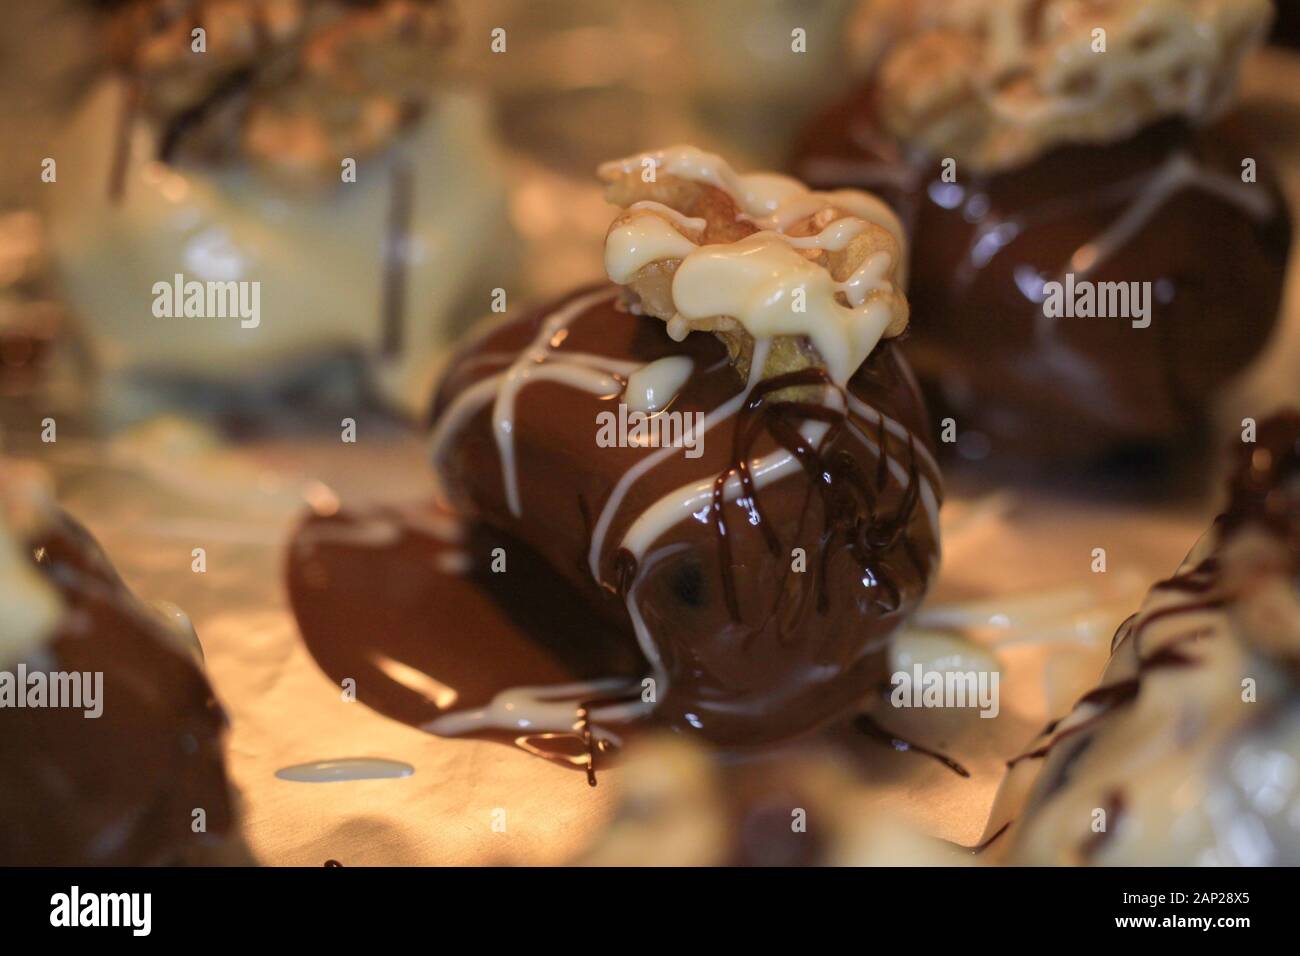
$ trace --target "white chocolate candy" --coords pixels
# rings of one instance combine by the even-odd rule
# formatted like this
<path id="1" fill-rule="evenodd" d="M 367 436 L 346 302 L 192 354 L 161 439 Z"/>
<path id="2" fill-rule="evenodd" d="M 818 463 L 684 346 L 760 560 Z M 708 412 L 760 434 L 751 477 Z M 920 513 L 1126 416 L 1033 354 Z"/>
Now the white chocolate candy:
<path id="1" fill-rule="evenodd" d="M 996 801 L 986 835 L 1010 824 L 995 846 L 999 857 L 1015 865 L 1293 865 L 1300 860 L 1300 723 L 1294 662 L 1300 643 L 1300 600 L 1286 543 L 1249 526 L 1220 542 L 1217 528 L 1205 535 L 1178 571 L 1183 585 L 1157 585 L 1116 637 L 1112 657 L 1097 687 L 1015 759 Z"/>
<path id="2" fill-rule="evenodd" d="M 94 90 L 57 149 L 59 179 L 48 188 L 53 246 L 65 290 L 91 335 L 97 357 L 112 377 L 146 373 L 232 384 L 346 349 L 365 356 L 387 400 L 406 411 L 423 410 L 437 354 L 489 303 L 490 289 L 507 283 L 500 251 L 509 246 L 503 178 L 481 101 L 457 92 L 439 92 L 422 120 L 385 154 L 357 160 L 356 182 L 340 182 L 326 191 L 292 193 L 239 164 L 221 168 L 175 167 L 156 162 L 156 132 L 142 119 L 131 126 L 121 199 L 110 198 L 114 150 L 124 90 L 116 80 Z M 172 284 L 179 273 L 188 282 L 259 282 L 259 318 L 255 326 L 236 317 L 155 317 L 155 283 Z"/>

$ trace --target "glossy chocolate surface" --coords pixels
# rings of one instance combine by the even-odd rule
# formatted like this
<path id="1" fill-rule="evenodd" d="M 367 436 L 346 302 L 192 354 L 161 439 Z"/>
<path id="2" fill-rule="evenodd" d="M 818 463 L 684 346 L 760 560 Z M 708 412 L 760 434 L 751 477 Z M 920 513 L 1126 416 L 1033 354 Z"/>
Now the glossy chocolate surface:
<path id="1" fill-rule="evenodd" d="M 651 672 L 624 603 L 630 586 L 668 683 L 652 717 L 719 742 L 743 744 L 794 736 L 848 711 L 883 676 L 885 641 L 920 600 L 936 564 L 938 534 L 929 517 L 941 491 L 928 447 L 921 398 L 898 353 L 887 343 L 880 345 L 850 384 L 852 395 L 889 416 L 906 439 L 858 417 L 831 427 L 819 448 L 804 447 L 786 428 L 810 410 L 755 389 L 748 409 L 709 428 L 698 460 L 679 450 L 643 474 L 617 509 L 599 554 L 599 583 L 587 564 L 594 523 L 620 478 L 653 448 L 597 446 L 597 412 L 618 407 L 618 395 L 598 396 L 540 377 L 520 391 L 512 431 L 521 490 L 520 516 L 508 507 L 489 401 L 456 429 L 442 467 L 470 531 L 457 545 L 464 571 L 435 559 L 453 546 L 419 529 L 420 515 L 339 515 L 309 519 L 290 548 L 289 585 L 306 642 L 329 674 L 357 676 L 359 696 L 397 718 L 420 726 L 442 712 L 484 704 L 504 688 L 623 676 L 637 681 Z M 629 314 L 612 294 L 576 315 L 553 349 L 643 364 L 672 354 L 691 357 L 695 370 L 669 410 L 709 413 L 745 389 L 718 340 L 700 333 L 674 344 L 659 320 Z M 806 467 L 752 493 L 707 507 L 654 540 L 638 566 L 619 545 L 628 526 L 647 508 L 683 485 L 724 476 L 738 459 L 754 460 L 778 448 L 778 439 L 792 442 Z M 435 420 L 466 390 L 510 365 L 562 302 L 481 336 L 456 359 L 435 403 Z M 396 659 L 450 688 L 443 703 L 407 691 L 364 660 Z M 379 519 L 391 528 L 377 535 L 356 526 Z M 505 572 L 490 570 L 497 547 L 506 556 Z M 883 430 L 887 459 L 873 453 Z M 795 548 L 803 548 L 805 570 L 796 570 Z"/>
<path id="2" fill-rule="evenodd" d="M 129 592 L 89 534 L 72 519 L 60 515 L 31 545 L 37 566 L 61 597 L 66 609 L 53 640 L 25 662 L 28 671 L 103 672 L 101 717 L 88 719 L 81 708 L 0 708 L 0 750 L 4 755 L 4 772 L 0 780 L 0 862 L 9 865 L 158 865 L 200 861 L 232 831 L 234 810 L 223 761 L 222 739 L 227 722 L 200 667 L 167 631 L 162 619 Z M 197 809 L 205 811 L 205 833 L 192 830 Z"/>
<path id="3" fill-rule="evenodd" d="M 882 673 L 884 640 L 917 605 L 934 568 L 938 536 L 918 498 L 921 480 L 939 489 L 927 452 L 923 405 L 894 347 L 883 342 L 853 378 L 849 391 L 917 436 L 911 444 L 886 431 L 886 454 L 913 477 L 906 489 L 856 433 L 833 426 L 819 450 L 800 449 L 809 468 L 743 497 L 679 522 L 630 570 L 618 545 L 627 527 L 650 506 L 682 485 L 726 474 L 736 462 L 770 453 L 801 409 L 782 401 L 751 402 L 751 410 L 725 419 L 707 432 L 697 461 L 676 452 L 634 484 L 612 522 L 599 556 L 600 582 L 593 581 L 586 559 L 594 521 L 620 478 L 648 452 L 645 448 L 599 448 L 595 440 L 597 412 L 616 406 L 617 397 L 597 397 L 548 380 L 530 384 L 521 395 L 513 431 L 521 480 L 522 516 L 515 519 L 506 505 L 488 408 L 473 417 L 458 436 L 446 468 L 446 479 L 479 520 L 528 545 L 569 582 L 594 614 L 591 638 L 600 643 L 629 630 L 625 599 L 629 572 L 636 581 L 634 595 L 667 673 L 670 687 L 655 709 L 660 718 L 725 743 L 746 743 L 791 736 L 845 712 Z M 586 309 L 557 348 L 645 363 L 670 355 L 687 355 L 696 368 L 670 410 L 709 413 L 742 391 L 743 384 L 716 338 L 696 333 L 675 344 L 657 319 L 632 315 L 612 299 Z M 507 362 L 535 337 L 546 311 L 504 326 L 461 356 L 438 396 L 436 415 L 458 394 L 498 368 L 474 357 L 503 356 Z M 795 548 L 806 554 L 806 571 L 792 571 Z M 855 425 L 879 439 L 879 429 L 855 418 Z"/>
<path id="4" fill-rule="evenodd" d="M 1275 5 L 1275 18 L 1273 28 L 1269 38 L 1272 43 L 1283 45 L 1293 48 L 1300 49 L 1300 6 L 1292 0 L 1279 0 Z"/>
<path id="5" fill-rule="evenodd" d="M 1020 169 L 975 178 L 957 169 L 956 182 L 942 182 L 939 165 L 912 157 L 880 130 L 870 88 L 853 94 L 813 123 L 795 150 L 794 174 L 822 188 L 854 186 L 875 190 L 899 212 L 913 240 L 909 295 L 913 316 L 904 349 L 927 389 L 937 419 L 952 414 L 959 428 L 984 432 L 994 453 L 1099 460 L 1137 448 L 1167 450 L 1193 442 L 1216 390 L 1246 366 L 1266 345 L 1277 317 L 1291 232 L 1287 208 L 1267 165 L 1239 124 L 1231 119 L 1198 130 L 1176 120 L 1158 123 L 1117 144 L 1060 147 Z M 1151 325 L 1137 329 L 1126 317 L 1045 317 L 1041 303 L 1044 282 L 1062 279 L 1068 270 L 1094 282 L 1151 282 Z M 1162 202 L 1153 200 L 1176 162 L 1237 191 L 1190 185 L 1175 190 Z M 1242 162 L 1249 157 L 1258 161 L 1258 183 L 1242 185 Z M 1085 269 L 1090 247 L 1113 246 L 1091 272 Z M 1126 233 L 1115 243 L 1100 243 L 1108 229 Z"/>

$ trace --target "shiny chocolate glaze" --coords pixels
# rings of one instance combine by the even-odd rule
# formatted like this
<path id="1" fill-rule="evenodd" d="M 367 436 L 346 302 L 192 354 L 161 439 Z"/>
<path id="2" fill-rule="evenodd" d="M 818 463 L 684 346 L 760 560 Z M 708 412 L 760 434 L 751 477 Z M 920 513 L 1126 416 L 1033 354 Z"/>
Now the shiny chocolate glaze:
<path id="1" fill-rule="evenodd" d="M 1152 125 L 1119 144 L 1059 147 L 1023 168 L 977 177 L 956 169 L 956 182 L 942 182 L 940 163 L 913 155 L 883 132 L 870 86 L 834 106 L 810 126 L 795 148 L 794 174 L 821 188 L 855 186 L 873 189 L 899 212 L 912 239 L 911 324 L 904 348 L 926 388 L 936 418 L 954 416 L 958 429 L 982 432 L 993 454 L 1100 462 L 1137 450 L 1165 452 L 1194 444 L 1214 393 L 1263 349 L 1275 324 L 1291 235 L 1289 216 L 1273 175 L 1239 123 L 1231 119 L 1200 129 L 1172 120 Z M 1151 326 L 1136 329 L 1126 317 L 1046 319 L 1041 303 L 1044 281 L 1060 281 L 1068 271 L 1094 282 L 1151 282 Z M 1212 179 L 1217 185 L 1187 184 L 1158 201 L 1159 189 L 1177 169 Z M 1258 183 L 1242 184 L 1242 161 L 1258 160 Z M 1091 270 L 1086 267 L 1090 243 L 1106 253 Z"/>
<path id="2" fill-rule="evenodd" d="M 155 865 L 206 861 L 234 829 L 234 808 L 223 761 L 222 738 L 227 722 L 199 665 L 168 631 L 158 614 L 138 601 L 120 580 L 94 539 L 74 520 L 58 514 L 30 545 L 36 566 L 60 595 L 65 609 L 53 639 L 24 662 L 28 671 L 103 672 L 101 717 L 87 720 L 80 708 L 0 708 L 0 753 L 4 753 L 4 771 L 0 779 L 0 863 L 7 865 Z M 196 808 L 206 812 L 205 833 L 192 831 Z M 3 666 L 14 673 L 17 661 Z"/>
<path id="3" fill-rule="evenodd" d="M 593 650 L 640 646 L 658 683 L 654 717 L 721 743 L 748 744 L 792 736 L 847 712 L 883 675 L 885 640 L 918 603 L 936 566 L 939 478 L 927 445 L 924 405 L 903 359 L 889 342 L 880 344 L 850 382 L 848 393 L 861 405 L 846 418 L 804 400 L 817 373 L 757 385 L 743 408 L 707 430 L 697 460 L 677 450 L 640 476 L 613 505 L 606 533 L 592 534 L 621 477 L 656 449 L 597 446 L 597 413 L 618 408 L 618 394 L 597 396 L 540 375 L 520 392 L 511 430 L 520 489 L 519 516 L 509 507 L 489 400 L 456 426 L 440 465 L 448 490 L 472 519 L 533 552 L 567 584 L 551 602 L 575 601 L 588 616 L 583 642 Z M 659 320 L 629 314 L 612 289 L 582 311 L 550 342 L 556 355 L 581 353 L 639 365 L 672 355 L 688 356 L 695 370 L 668 410 L 708 414 L 746 391 L 719 340 L 699 333 L 675 344 Z M 487 332 L 456 358 L 435 402 L 435 424 L 469 389 L 506 370 L 542 327 L 570 299 Z M 653 505 L 687 484 L 717 482 L 736 468 L 746 493 L 727 501 L 721 495 L 656 538 L 638 561 L 622 545 L 626 530 Z M 804 467 L 764 487 L 751 484 L 746 464 L 785 447 Z M 830 426 L 815 448 L 796 429 L 810 418 Z M 509 591 L 527 591 L 527 575 L 512 570 L 501 576 Z M 639 642 L 630 608 L 645 621 Z M 593 575 L 588 556 L 594 542 L 598 575 Z"/>
<path id="4" fill-rule="evenodd" d="M 1292 0 L 1280 0 L 1275 5 L 1275 18 L 1273 28 L 1270 35 L 1270 42 L 1294 48 L 1300 48 L 1300 6 Z"/>

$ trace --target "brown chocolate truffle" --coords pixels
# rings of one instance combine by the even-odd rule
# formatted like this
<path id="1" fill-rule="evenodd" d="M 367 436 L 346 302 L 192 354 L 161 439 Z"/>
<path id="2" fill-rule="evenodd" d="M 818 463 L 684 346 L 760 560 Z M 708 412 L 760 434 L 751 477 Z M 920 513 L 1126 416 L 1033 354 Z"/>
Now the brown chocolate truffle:
<path id="1" fill-rule="evenodd" d="M 738 173 L 719 156 L 682 144 L 604 164 L 598 171 L 620 212 L 606 234 L 605 270 L 617 283 L 585 287 L 545 307 L 487 325 L 452 357 L 433 405 L 432 457 L 447 501 L 358 513 L 333 509 L 306 520 L 290 548 L 288 573 L 291 598 L 308 647 L 332 677 L 362 675 L 357 691 L 376 709 L 439 735 L 503 738 L 546 759 L 586 770 L 593 785 L 600 755 L 620 745 L 625 727 L 659 723 L 716 743 L 742 745 L 788 738 L 849 714 L 884 675 L 887 641 L 924 595 L 937 564 L 941 487 L 918 385 L 892 341 L 906 329 L 908 308 L 899 284 L 906 252 L 898 220 L 879 199 L 854 190 L 821 195 L 778 173 Z M 433 679 L 417 691 L 392 676 L 413 670 Z"/>
<path id="2" fill-rule="evenodd" d="M 0 780 L 0 862 L 6 865 L 153 865 L 246 859 L 232 840 L 234 809 L 221 749 L 226 720 L 198 663 L 156 611 L 142 604 L 123 584 L 92 537 L 72 519 L 58 512 L 47 515 L 18 545 L 31 570 L 17 566 L 45 623 L 38 640 L 16 643 L 14 631 L 0 636 L 0 647 L 16 651 L 0 663 L 8 689 L 0 716 L 0 750 L 4 755 L 4 772 Z M 14 618 L 12 604 L 0 618 L 0 626 L 34 632 L 35 617 Z M 56 689 L 69 693 L 76 685 L 78 706 L 53 706 Z"/>
<path id="3" fill-rule="evenodd" d="M 592 610 L 590 641 L 638 643 L 657 688 L 654 716 L 722 743 L 749 743 L 791 736 L 845 712 L 883 675 L 883 642 L 919 602 L 936 564 L 939 478 L 926 442 L 923 404 L 902 358 L 889 342 L 881 342 L 848 383 L 846 412 L 778 395 L 783 390 L 825 385 L 825 373 L 815 368 L 769 379 L 748 390 L 720 339 L 694 334 L 675 344 L 660 321 L 628 312 L 613 286 L 586 290 L 522 319 L 499 326 L 458 356 L 435 404 L 442 438 L 438 452 L 448 487 L 473 517 L 538 552 Z M 601 412 L 617 411 L 628 371 L 670 358 L 689 360 L 690 373 L 667 410 L 705 423 L 697 457 L 670 446 L 599 447 Z M 820 426 L 817 441 L 806 438 L 809 422 Z M 591 377 L 608 374 L 604 391 Z"/>
<path id="4" fill-rule="evenodd" d="M 1219 55 L 1210 61 L 1181 36 L 1182 20 L 1155 37 L 1130 36 L 1132 4 L 1110 2 L 1095 14 L 1113 17 L 1110 49 L 1077 82 L 1094 84 L 1076 94 L 1049 85 L 1070 50 L 1088 49 L 1044 8 L 1034 8 L 1043 21 L 1025 37 L 1027 53 L 1018 76 L 997 87 L 990 100 L 956 82 L 963 68 L 976 72 L 998 66 L 980 34 L 938 30 L 904 44 L 869 82 L 815 121 L 795 148 L 794 171 L 816 187 L 853 186 L 873 189 L 900 213 L 912 242 L 910 301 L 914 317 L 905 349 L 932 398 L 937 417 L 952 416 L 961 432 L 979 432 L 978 450 L 1092 461 L 1137 448 L 1164 450 L 1186 445 L 1197 435 L 1217 390 L 1262 350 L 1276 321 L 1291 234 L 1288 212 L 1272 172 L 1239 123 L 1223 116 L 1239 59 L 1255 38 L 1261 20 L 1253 2 L 1239 7 L 1215 3 L 1203 30 L 1215 33 Z M 1187 69 L 1170 77 L 1155 74 L 1153 44 Z M 927 67 L 927 50 L 941 65 Z"/>

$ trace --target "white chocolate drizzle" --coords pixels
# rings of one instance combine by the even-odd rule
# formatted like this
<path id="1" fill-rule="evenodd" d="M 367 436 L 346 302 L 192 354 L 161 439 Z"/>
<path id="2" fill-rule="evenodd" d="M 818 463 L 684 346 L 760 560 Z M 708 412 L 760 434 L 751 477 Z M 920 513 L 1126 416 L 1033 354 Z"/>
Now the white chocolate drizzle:
<path id="1" fill-rule="evenodd" d="M 624 402 L 630 411 L 652 412 L 661 410 L 671 403 L 689 379 L 693 371 L 694 363 L 690 358 L 683 356 L 669 356 L 641 366 L 629 375 L 624 393 Z"/>
<path id="2" fill-rule="evenodd" d="M 484 707 L 443 714 L 424 725 L 422 729 L 440 736 L 459 736 L 491 730 L 517 732 L 528 734 L 553 734 L 574 733 L 578 728 L 578 711 L 587 701 L 623 697 L 634 697 L 634 703 L 617 703 L 593 707 L 589 714 L 595 740 L 621 745 L 621 738 L 601 724 L 626 722 L 650 708 L 639 706 L 641 691 L 640 683 L 611 678 L 561 685 L 514 687 L 500 692 Z"/>
<path id="3" fill-rule="evenodd" d="M 645 544 L 652 543 L 684 516 L 691 513 L 690 504 L 694 499 L 695 484 L 692 484 L 660 499 L 635 521 L 621 542 L 639 560 L 645 555 Z M 662 447 L 639 461 L 621 476 L 603 507 L 594 527 L 588 555 L 589 567 L 595 580 L 600 580 L 600 559 L 610 527 L 628 492 L 638 480 L 671 456 L 676 450 L 670 447 Z M 740 410 L 759 381 L 770 343 L 761 340 L 756 346 L 749 379 L 745 390 L 706 415 L 702 431 L 704 435 Z M 631 530 L 640 526 L 645 527 L 635 540 L 631 537 Z M 755 475 L 756 487 L 761 487 L 759 475 Z M 728 500 L 734 500 L 734 492 Z M 653 519 L 645 518 L 653 513 Z"/>
<path id="4" fill-rule="evenodd" d="M 623 386 L 614 378 L 620 368 L 624 377 L 636 368 L 635 364 L 609 359 L 606 364 L 616 367 L 604 372 L 594 366 L 590 356 L 554 352 L 555 347 L 562 342 L 568 326 L 590 306 L 615 297 L 615 289 L 601 289 L 577 297 L 544 321 L 535 340 L 520 353 L 507 370 L 479 381 L 461 393 L 441 417 L 432 437 L 432 456 L 436 465 L 443 459 L 447 445 L 486 403 L 492 403 L 493 432 L 501 461 L 503 482 L 508 506 L 515 517 L 522 515 L 513 439 L 515 404 L 519 391 L 530 381 L 554 381 L 598 395 L 617 395 Z"/>
<path id="5" fill-rule="evenodd" d="M 660 700 L 668 689 L 668 679 L 654 637 L 637 604 L 639 581 L 670 549 L 651 552 L 652 545 L 682 520 L 709 506 L 715 475 L 707 475 L 661 497 L 633 520 L 618 543 L 638 560 L 638 573 L 624 599 L 640 649 L 651 667 Z M 424 728 L 440 735 L 457 736 L 485 729 L 520 730 L 517 719 L 520 714 L 540 733 L 563 733 L 572 730 L 575 706 L 604 688 L 595 684 L 563 690 L 528 688 L 507 690 L 486 708 L 473 712 L 442 715 Z M 520 353 L 536 368 L 580 358 L 569 366 L 602 376 L 600 369 L 591 367 L 592 355 L 554 351 L 550 344 L 564 340 L 562 332 L 592 305 L 612 298 L 616 290 L 608 289 L 576 297 L 544 321 L 535 341 Z M 667 446 L 654 449 L 624 472 L 606 500 L 595 523 L 588 552 L 589 569 L 594 580 L 601 581 L 600 565 L 610 530 L 629 492 L 640 480 L 680 450 Z M 431 441 L 435 465 L 442 460 L 452 439 L 476 413 L 488 406 L 501 407 L 500 396 L 507 386 L 508 371 L 488 377 L 461 392 L 440 418 Z M 873 425 L 881 425 L 900 442 L 910 440 L 907 428 L 839 387 L 825 388 L 825 403 Z M 758 340 L 745 389 L 706 415 L 702 432 L 706 434 L 739 412 L 760 380 L 771 340 Z M 783 449 L 770 453 L 750 465 L 754 487 L 760 489 L 802 469 L 795 455 Z M 939 471 L 923 442 L 911 440 L 919 461 L 920 499 L 933 528 L 938 529 L 938 495 L 929 475 Z M 637 703 L 593 709 L 592 720 L 631 719 L 648 709 Z M 579 378 L 542 376 L 515 378 L 509 401 L 512 409 L 519 390 L 530 381 L 557 381 L 578 389 L 589 383 Z M 816 445 L 828 427 L 816 421 L 804 423 L 800 430 L 806 440 Z M 615 367 L 602 374 L 633 376 L 643 367 L 613 359 L 603 360 Z M 732 474 L 724 485 L 724 501 L 735 501 L 743 492 L 739 478 Z M 910 483 L 909 473 L 891 457 L 888 463 L 891 476 L 905 489 Z M 880 446 L 855 425 L 849 430 L 875 454 L 881 454 Z M 503 486 L 511 479 L 514 453 L 501 458 Z M 513 428 L 503 431 L 508 443 L 513 443 Z M 563 700 L 550 699 L 554 692 Z"/>
<path id="6" fill-rule="evenodd" d="M 610 278 L 624 285 L 651 263 L 680 260 L 672 279 L 673 306 L 678 313 L 669 320 L 669 334 L 680 341 L 694 323 L 722 315 L 737 322 L 756 340 L 780 335 L 805 336 L 815 346 L 836 384 L 844 385 L 896 320 L 906 264 L 906 245 L 900 221 L 881 200 L 856 190 L 815 193 L 789 177 L 771 173 L 737 174 L 721 157 L 687 146 L 677 146 L 604 164 L 599 173 L 606 180 L 648 169 L 724 190 L 758 232 L 732 243 L 699 243 L 708 224 L 703 219 L 687 217 L 659 202 L 642 201 L 631 204 L 606 237 L 605 264 Z M 828 270 L 804 255 L 809 252 L 838 252 L 872 228 L 883 228 L 894 240 L 896 252 L 871 252 L 846 280 L 836 281 Z M 788 235 L 790 228 L 828 214 L 836 216 L 812 236 Z"/>
<path id="7" fill-rule="evenodd" d="M 648 214 L 629 219 L 615 227 L 606 241 L 605 264 L 607 273 L 614 282 L 625 284 L 642 268 L 652 262 L 670 259 L 684 259 L 698 249 L 697 244 L 685 235 L 668 220 L 657 214 Z"/>
<path id="8" fill-rule="evenodd" d="M 901 425 L 850 394 L 843 385 L 875 346 L 890 321 L 871 300 L 872 293 L 901 281 L 889 254 L 870 255 L 850 277 L 839 282 L 801 253 L 841 249 L 873 224 L 886 228 L 904 250 L 901 226 L 882 202 L 858 192 L 811 193 L 795 180 L 775 174 L 736 175 L 720 158 L 686 146 L 646 155 L 664 172 L 725 188 L 761 230 L 735 245 L 697 245 L 708 224 L 658 203 L 642 201 L 628 207 L 639 214 L 612 230 L 606 261 L 612 278 L 628 278 L 645 264 L 665 258 L 682 258 L 682 302 L 689 308 L 747 317 L 754 344 L 746 388 L 704 416 L 703 436 L 741 411 L 761 381 L 775 335 L 806 334 L 833 365 L 828 370 L 835 383 L 822 389 L 822 404 L 850 417 L 849 433 L 877 455 L 887 455 L 890 475 L 906 490 L 911 474 L 852 421 L 854 416 L 913 448 L 918 460 L 919 499 L 937 536 L 939 496 L 930 476 L 939 474 L 930 452 Z M 514 445 L 515 410 L 520 392 L 531 382 L 548 381 L 650 412 L 659 411 L 684 388 L 694 370 L 692 361 L 679 355 L 643 365 L 561 349 L 570 325 L 593 306 L 611 299 L 618 291 L 611 288 L 578 295 L 544 319 L 534 340 L 505 369 L 462 390 L 438 420 L 431 442 L 435 467 L 444 460 L 452 440 L 474 416 L 490 405 L 507 504 L 516 518 L 523 515 Z M 487 729 L 545 735 L 573 734 L 583 702 L 616 690 L 632 695 L 617 703 L 593 706 L 588 716 L 594 739 L 617 744 L 617 735 L 595 724 L 635 719 L 652 709 L 626 681 L 595 681 L 557 687 L 509 689 L 481 709 L 442 715 L 424 727 L 432 733 L 457 736 Z M 650 569 L 681 545 L 652 548 L 672 527 L 711 505 L 716 474 L 709 474 L 666 493 L 630 521 L 615 549 L 631 552 L 638 565 L 623 598 L 639 645 L 657 685 L 657 700 L 668 692 L 668 679 L 655 639 L 638 605 L 639 586 Z M 667 445 L 647 452 L 619 477 L 593 523 L 587 558 L 592 579 L 600 583 L 610 532 L 635 484 L 680 450 Z M 787 297 L 782 317 L 764 312 L 764 296 L 788 296 L 796 286 L 821 303 L 821 319 L 792 325 Z M 750 464 L 750 478 L 757 489 L 803 469 L 796 455 L 783 447 Z M 827 222 L 814 235 L 790 236 L 781 231 L 829 207 L 852 213 Z M 830 426 L 812 419 L 799 426 L 803 439 L 816 447 Z M 742 481 L 734 473 L 724 482 L 723 501 L 736 501 L 743 493 Z M 638 156 L 602 167 L 602 175 L 640 167 Z"/>
<path id="9" fill-rule="evenodd" d="M 934 155 L 952 156 L 980 171 L 1006 170 L 1028 162 L 1059 144 L 1074 142 L 1115 142 L 1164 117 L 1181 116 L 1196 124 L 1219 116 L 1232 99 L 1242 60 L 1263 40 L 1272 12 L 1265 0 L 976 0 L 936 6 L 921 29 L 894 46 L 879 74 L 885 118 L 897 134 Z"/>
<path id="10" fill-rule="evenodd" d="M 293 782 L 320 783 L 400 778 L 414 774 L 414 768 L 408 763 L 381 758 L 344 758 L 317 761 L 285 767 L 275 772 L 275 776 L 280 779 Z"/>
<path id="11" fill-rule="evenodd" d="M 1065 218 L 1080 208 L 1113 201 L 1118 193 L 1130 196 L 1130 202 L 1115 220 L 1075 250 L 1052 279 L 1061 282 L 1067 272 L 1075 274 L 1076 280 L 1089 278 L 1139 236 L 1171 200 L 1185 189 L 1199 190 L 1235 206 L 1257 221 L 1265 221 L 1276 212 L 1273 198 L 1266 186 L 1246 183 L 1203 166 L 1187 153 L 1176 153 L 1152 173 L 1073 196 L 1068 202 L 1052 201 L 1009 218 L 989 218 L 976 229 L 956 273 L 959 284 L 970 285 L 979 270 L 1029 228 Z M 1039 277 L 1040 281 L 1027 281 L 1021 284 L 1022 293 L 1033 302 L 1041 302 L 1044 294 L 1042 286 L 1048 277 Z M 1047 332 L 1054 323 L 1049 317 L 1039 315 L 1039 334 Z M 966 204 L 986 202 L 979 192 L 965 199 Z"/>
<path id="12" fill-rule="evenodd" d="M 1273 203 L 1266 188 L 1247 184 L 1238 179 L 1206 169 L 1188 155 L 1180 153 L 1172 157 L 1146 182 L 1129 207 L 1098 236 L 1080 248 L 1073 255 L 1067 268 L 1081 278 L 1091 275 L 1099 266 L 1113 258 L 1122 248 L 1135 239 L 1173 196 L 1185 189 L 1197 189 L 1235 205 L 1257 220 L 1266 220 L 1273 212 Z"/>
<path id="13" fill-rule="evenodd" d="M 642 153 L 601 164 L 597 175 L 607 181 L 623 174 L 640 174 L 651 166 L 657 173 L 713 186 L 728 194 L 746 216 L 760 228 L 783 232 L 794 223 L 827 207 L 840 208 L 851 215 L 886 228 L 903 248 L 906 244 L 900 223 L 887 205 L 872 195 L 855 190 L 839 190 L 827 193 L 812 191 L 793 177 L 767 172 L 739 174 L 721 157 L 688 145 L 677 146 Z M 629 208 L 643 208 L 662 213 L 663 205 L 656 203 L 639 203 Z M 685 216 L 673 220 L 679 223 Z"/>
<path id="14" fill-rule="evenodd" d="M 888 302 L 870 297 L 870 293 L 893 286 L 888 276 L 894 265 L 888 253 L 880 252 L 868 257 L 850 279 L 837 283 L 828 271 L 800 255 L 789 238 L 763 231 L 733 244 L 701 246 L 683 260 L 673 280 L 673 296 L 680 315 L 688 320 L 720 315 L 735 317 L 757 340 L 782 335 L 805 335 L 819 351 L 835 384 L 844 385 L 880 341 L 892 319 L 893 310 Z M 803 312 L 795 307 L 795 295 L 801 290 L 806 298 Z M 839 304 L 837 292 L 848 296 L 849 306 Z"/>

